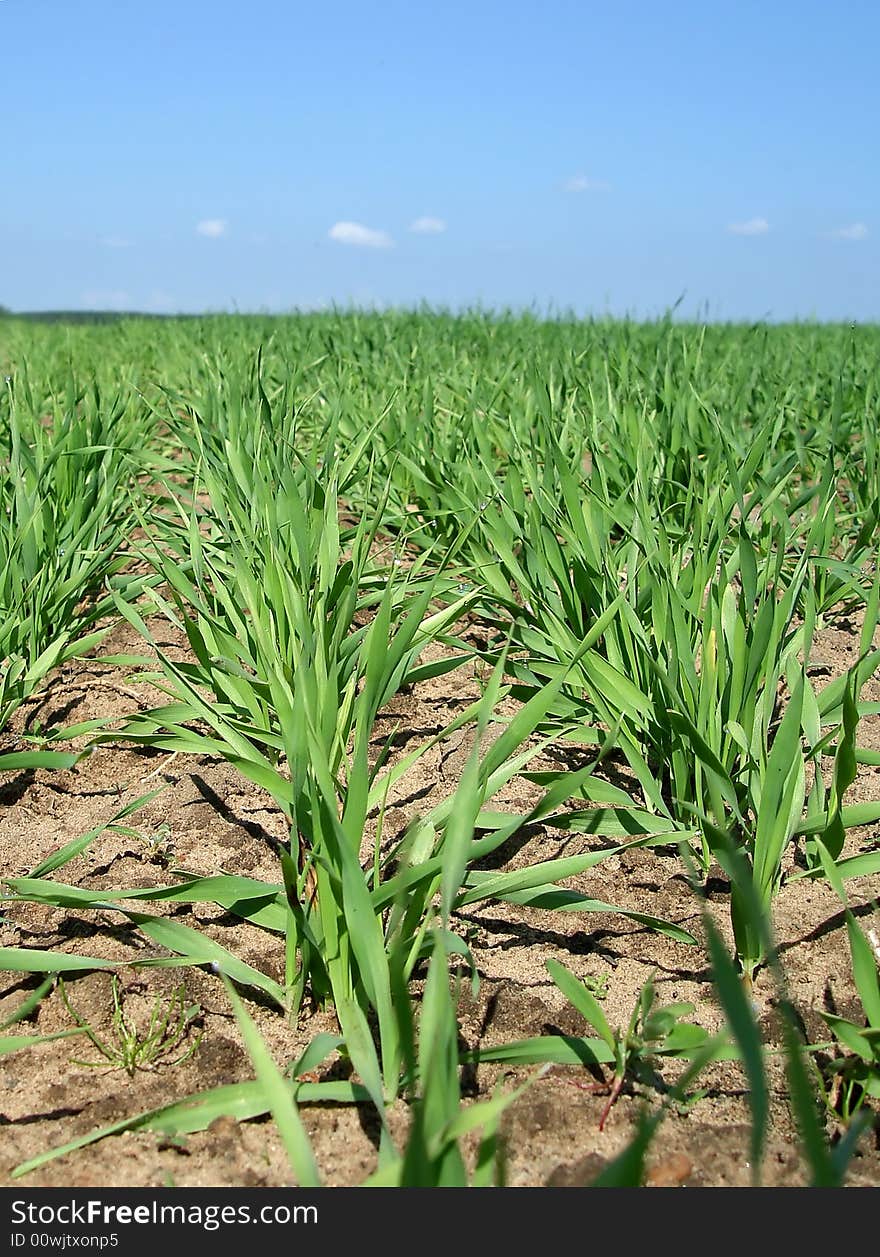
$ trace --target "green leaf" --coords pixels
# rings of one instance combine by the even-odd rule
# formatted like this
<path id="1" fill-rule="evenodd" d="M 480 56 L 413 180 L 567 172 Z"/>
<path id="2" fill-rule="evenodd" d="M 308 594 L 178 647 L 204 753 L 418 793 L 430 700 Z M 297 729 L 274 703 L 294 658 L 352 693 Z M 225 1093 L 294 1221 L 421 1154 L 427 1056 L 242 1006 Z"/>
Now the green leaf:
<path id="1" fill-rule="evenodd" d="M 41 769 L 47 769 L 64 770 L 72 768 L 86 753 L 85 751 L 78 752 L 31 751 L 27 752 L 14 752 L 0 755 L 0 772 L 13 772 Z"/>
<path id="2" fill-rule="evenodd" d="M 84 1033 L 81 1028 L 77 1028 L 46 1035 L 0 1036 L 0 1057 L 33 1046 Z"/>
<path id="3" fill-rule="evenodd" d="M 846 831 L 842 816 L 843 799 L 846 792 L 856 779 L 857 765 L 855 741 L 859 720 L 853 689 L 853 676 L 849 672 L 842 700 L 842 724 L 835 756 L 828 811 L 828 824 L 819 839 L 833 859 L 838 860 L 844 846 Z"/>
<path id="4" fill-rule="evenodd" d="M 53 872 L 81 854 L 98 836 L 150 802 L 168 787 L 163 786 L 158 789 L 138 798 L 119 811 L 108 821 L 96 827 L 65 845 L 35 867 L 29 876 L 36 879 L 41 878 Z"/>
<path id="5" fill-rule="evenodd" d="M 54 987 L 54 979 L 50 976 L 38 985 L 6 1019 L 0 1025 L 0 1031 L 4 1031 L 13 1025 L 28 1018 L 38 1007 L 42 1000 Z"/>
<path id="6" fill-rule="evenodd" d="M 617 1040 L 607 1021 L 601 1008 L 593 995 L 570 971 L 551 957 L 546 962 L 546 966 L 554 982 L 565 997 L 599 1035 L 612 1053 L 616 1050 Z"/>
<path id="7" fill-rule="evenodd" d="M 264 1040 L 229 980 L 224 977 L 224 984 L 245 1044 L 255 1069 L 257 1080 L 262 1086 L 267 1107 L 271 1112 L 279 1131 L 299 1187 L 317 1187 L 321 1185 L 319 1172 L 309 1140 L 301 1121 L 290 1084 L 283 1076 L 272 1057 Z"/>
<path id="8" fill-rule="evenodd" d="M 590 1066 L 615 1063 L 615 1053 L 603 1039 L 590 1039 L 556 1035 L 547 1035 L 523 1040 L 514 1041 L 495 1048 L 482 1048 L 463 1054 L 463 1061 L 478 1063 L 498 1062 L 514 1065 L 543 1064 L 548 1063 Z"/>
<path id="9" fill-rule="evenodd" d="M 86 971 L 91 969 L 124 967 L 124 962 L 114 961 L 98 958 L 73 955 L 65 953 L 31 949 L 0 948 L 0 971 L 5 971 L 52 974 L 65 972 Z"/>
<path id="10" fill-rule="evenodd" d="M 707 913 L 704 920 L 716 992 L 740 1051 L 750 1086 L 749 1102 L 752 1115 L 751 1146 L 751 1160 L 755 1177 L 759 1175 L 766 1134 L 769 1108 L 768 1095 L 760 1035 L 741 981 L 713 922 Z"/>
<path id="11" fill-rule="evenodd" d="M 245 985 L 255 986 L 273 999 L 282 1009 L 286 1007 L 284 990 L 281 985 L 261 972 L 237 958 L 225 948 L 194 929 L 164 917 L 149 916 L 124 909 L 118 909 L 155 943 L 183 957 L 190 963 L 199 965 L 210 964 L 236 982 Z"/>
<path id="12" fill-rule="evenodd" d="M 872 1028 L 880 1029 L 880 980 L 878 980 L 878 967 L 873 951 L 851 912 L 846 910 L 846 922 L 852 959 L 853 975 L 867 1021 Z"/>

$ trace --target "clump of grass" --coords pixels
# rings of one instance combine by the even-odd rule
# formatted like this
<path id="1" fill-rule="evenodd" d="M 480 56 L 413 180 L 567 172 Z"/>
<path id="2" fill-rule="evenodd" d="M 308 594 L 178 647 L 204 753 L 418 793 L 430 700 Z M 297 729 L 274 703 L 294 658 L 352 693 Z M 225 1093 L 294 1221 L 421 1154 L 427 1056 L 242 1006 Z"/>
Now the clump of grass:
<path id="1" fill-rule="evenodd" d="M 107 630 L 98 623 L 115 608 L 106 583 L 114 581 L 118 597 L 133 596 L 141 582 L 122 572 L 126 559 L 122 548 L 132 526 L 129 491 L 138 465 L 138 416 L 118 397 L 105 397 L 97 390 L 80 389 L 71 373 L 58 396 L 40 399 L 34 397 L 25 372 L 5 384 L 5 438 L 0 450 L 0 732 L 6 729 L 13 714 L 40 689 L 53 669 L 99 645 Z M 77 759 L 69 753 L 43 749 L 10 752 L 0 756 L 0 771 L 69 766 Z"/>
<path id="2" fill-rule="evenodd" d="M 59 977 L 59 991 L 65 1006 L 81 1031 L 98 1052 L 101 1059 L 94 1061 L 74 1060 L 74 1064 L 92 1068 L 125 1071 L 131 1078 L 139 1070 L 155 1070 L 159 1065 L 168 1067 L 181 1064 L 194 1055 L 201 1042 L 201 1008 L 187 1001 L 185 986 L 181 983 L 167 1000 L 159 996 L 152 1004 L 146 1026 L 140 1028 L 125 1013 L 117 975 L 111 975 L 112 1016 L 110 1033 L 103 1037 L 73 1006 L 64 980 Z"/>

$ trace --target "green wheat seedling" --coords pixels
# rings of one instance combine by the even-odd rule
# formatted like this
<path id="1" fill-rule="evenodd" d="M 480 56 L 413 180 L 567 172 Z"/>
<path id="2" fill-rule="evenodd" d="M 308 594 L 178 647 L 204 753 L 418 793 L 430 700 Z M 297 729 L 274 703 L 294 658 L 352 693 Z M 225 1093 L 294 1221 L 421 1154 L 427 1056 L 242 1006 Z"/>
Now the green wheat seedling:
<path id="1" fill-rule="evenodd" d="M 642 986 L 626 1029 L 612 1030 L 598 1002 L 587 986 L 562 965 L 551 958 L 545 963 L 555 984 L 572 1005 L 598 1034 L 611 1055 L 612 1077 L 610 1082 L 591 1089 L 604 1089 L 609 1097 L 597 1126 L 601 1133 L 628 1078 L 653 1077 L 652 1056 L 659 1050 L 668 1055 L 674 1051 L 694 1053 L 710 1041 L 706 1032 L 686 1019 L 695 1013 L 693 1004 L 679 1003 L 658 1007 L 653 979 L 649 978 Z"/>
<path id="2" fill-rule="evenodd" d="M 504 1155 L 499 1126 L 503 1115 L 538 1075 L 517 1087 L 499 1087 L 490 1097 L 468 1103 L 463 1101 L 457 1008 L 459 976 L 450 977 L 450 959 L 443 930 L 437 922 L 430 935 L 430 955 L 424 989 L 416 1017 L 405 984 L 399 982 L 395 1004 L 399 1019 L 399 1030 L 409 1083 L 410 1124 L 404 1149 L 366 1181 L 365 1186 L 433 1187 L 504 1186 Z M 472 1169 L 468 1170 L 465 1147 L 479 1133 Z"/>
<path id="3" fill-rule="evenodd" d="M 880 1100 L 880 982 L 878 978 L 876 931 L 871 932 L 875 941 L 873 945 L 860 928 L 851 913 L 847 912 L 846 919 L 854 978 L 864 1014 L 863 1024 L 826 1012 L 821 1013 L 836 1041 L 837 1047 L 844 1054 L 834 1056 L 822 1066 L 821 1075 L 824 1092 L 830 1110 L 839 1116 L 847 1127 L 868 1102 Z"/>
<path id="4" fill-rule="evenodd" d="M 115 608 L 106 583 L 114 582 L 116 596 L 129 597 L 138 584 L 137 579 L 122 574 L 124 541 L 130 529 L 129 490 L 136 465 L 136 415 L 119 397 L 106 399 L 97 391 L 81 391 L 71 373 L 60 394 L 43 403 L 51 407 L 51 420 L 45 420 L 30 390 L 26 372 L 6 384 L 6 426 L 0 460 L 0 732 L 6 729 L 14 712 L 42 687 L 50 673 L 68 660 L 97 646 L 107 630 L 97 624 Z M 0 755 L 0 768 L 7 771 L 46 766 L 69 767 L 77 756 L 45 749 Z"/>
<path id="5" fill-rule="evenodd" d="M 518 653 L 512 657 L 513 694 L 526 699 L 564 671 L 566 680 L 544 726 L 580 743 L 596 742 L 602 725 L 615 728 L 617 749 L 638 784 L 640 798 L 595 776 L 581 792 L 591 807 L 552 818 L 565 829 L 605 835 L 669 833 L 671 841 L 691 841 L 696 827 L 704 876 L 725 833 L 748 855 L 762 900 L 768 908 L 781 883 L 784 855 L 793 841 L 806 835 L 806 855 L 815 868 L 817 842 L 841 856 L 846 827 L 880 816 L 878 806 L 847 812 L 840 803 L 863 753 L 855 748 L 862 686 L 880 665 L 880 654 L 872 645 L 878 614 L 877 582 L 858 591 L 865 604 L 860 660 L 845 679 L 817 693 L 809 675 L 810 651 L 818 614 L 810 573 L 814 568 L 816 536 L 799 549 L 772 512 L 795 466 L 790 458 L 777 467 L 772 480 L 745 490 L 755 470 L 753 453 L 747 466 L 728 468 L 732 488 L 717 491 L 690 514 L 691 532 L 681 534 L 651 514 L 649 495 L 633 488 L 634 512 L 625 523 L 620 510 L 596 506 L 592 489 L 581 500 L 571 474 L 558 462 L 554 471 L 561 506 L 542 499 L 535 479 L 531 498 L 520 498 L 519 552 L 504 544 L 500 523 L 491 542 L 510 585 L 526 594 L 521 612 L 510 604 Z M 733 904 L 738 950 L 746 974 L 752 974 L 764 956 L 737 903 Z M 753 515 L 757 498 L 771 522 L 752 533 L 741 521 Z M 831 791 L 824 785 L 822 755 L 837 744 Z M 813 785 L 807 801 L 806 782 L 812 773 Z"/>
<path id="6" fill-rule="evenodd" d="M 834 1043 L 813 1048 L 816 1070 L 827 1107 L 849 1130 L 865 1116 L 866 1109 L 880 1099 L 880 941 L 873 925 L 866 932 L 861 929 L 849 905 L 840 864 L 835 864 L 824 849 L 820 849 L 819 857 L 824 873 L 843 905 L 851 960 L 852 973 L 863 1016 L 862 1022 L 854 1021 L 824 1010 L 822 1016 L 834 1037 Z M 828 1057 L 828 1047 L 842 1054 Z M 819 1052 L 825 1053 L 825 1059 L 819 1063 Z"/>
<path id="7" fill-rule="evenodd" d="M 786 976 L 773 937 L 771 920 L 756 890 L 750 868 L 741 851 L 730 845 L 721 860 L 755 933 L 761 935 L 761 952 L 766 958 L 779 1014 L 791 1110 L 797 1127 L 803 1155 L 809 1169 L 811 1186 L 843 1186 L 848 1165 L 867 1124 L 857 1116 L 838 1143 L 828 1141 L 809 1061 L 813 1049 L 803 1041 L 799 1014 L 789 994 Z M 764 1149 L 769 1125 L 770 1090 L 766 1072 L 765 1052 L 748 983 L 743 982 L 708 911 L 704 907 L 703 915 L 714 988 L 741 1057 L 749 1089 L 748 1096 L 752 1119 L 750 1158 L 754 1183 L 760 1182 Z M 823 851 L 822 860 L 830 882 L 844 899 L 843 878 L 828 854 Z M 872 997 L 876 989 L 877 974 L 871 957 Z"/>
<path id="8" fill-rule="evenodd" d="M 467 597 L 431 607 L 442 588 L 436 575 L 423 575 L 418 564 L 377 564 L 373 558 L 379 515 L 364 516 L 351 528 L 340 527 L 339 483 L 346 472 L 335 463 L 331 445 L 319 461 L 298 458 L 294 444 L 283 444 L 264 413 L 263 440 L 251 460 L 233 440 L 226 441 L 222 459 L 210 442 L 203 446 L 200 480 L 210 499 L 210 513 L 202 521 L 178 502 L 179 523 L 163 530 L 155 562 L 172 590 L 173 605 L 153 594 L 159 608 L 184 628 L 197 663 L 176 664 L 160 651 L 164 683 L 174 702 L 132 720 L 122 736 L 177 751 L 218 753 L 270 793 L 288 822 L 291 842 L 280 863 L 285 886 L 286 994 L 292 1008 L 299 1004 L 307 985 L 313 998 L 332 1001 L 380 1111 L 384 1087 L 375 1073 L 366 1013 L 372 1007 L 387 1027 L 392 1015 L 386 980 L 371 972 L 384 953 L 382 930 L 360 862 L 368 815 L 388 789 L 377 776 L 387 751 L 375 758 L 371 747 L 378 713 L 404 684 L 448 670 L 449 662 L 418 667 L 424 646 L 442 637 L 467 606 Z M 393 1091 L 398 1082 L 393 1033 L 383 1034 L 384 1086 Z M 120 600 L 119 609 L 149 638 L 143 619 Z"/>
<path id="9" fill-rule="evenodd" d="M 74 1060 L 74 1064 L 92 1068 L 123 1070 L 132 1078 L 137 1071 L 182 1064 L 198 1050 L 202 1035 L 198 1025 L 201 1015 L 200 1007 L 188 1003 L 183 983 L 176 988 L 169 999 L 157 998 L 151 1008 L 146 1028 L 138 1028 L 125 1014 L 117 977 L 113 973 L 111 981 L 112 1016 L 110 1033 L 104 1038 L 74 1008 L 63 979 L 59 977 L 59 991 L 65 1006 L 79 1028 L 100 1055 L 97 1061 Z"/>

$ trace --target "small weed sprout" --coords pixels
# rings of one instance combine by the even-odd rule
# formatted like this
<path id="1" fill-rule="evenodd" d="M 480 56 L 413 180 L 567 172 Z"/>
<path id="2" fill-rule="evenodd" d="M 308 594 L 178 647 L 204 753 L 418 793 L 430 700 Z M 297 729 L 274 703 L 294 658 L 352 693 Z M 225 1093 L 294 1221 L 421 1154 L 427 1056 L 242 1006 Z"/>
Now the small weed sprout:
<path id="1" fill-rule="evenodd" d="M 113 1005 L 112 1032 L 103 1039 L 71 1004 L 64 981 L 59 980 L 59 989 L 66 1008 L 103 1059 L 95 1061 L 75 1060 L 74 1064 L 92 1068 L 123 1069 L 131 1078 L 139 1070 L 150 1071 L 161 1065 L 171 1066 L 181 1064 L 193 1055 L 201 1042 L 202 1030 L 195 1027 L 201 1015 L 200 1006 L 187 1004 L 184 984 L 180 984 L 168 1000 L 158 997 L 152 1007 L 146 1030 L 141 1032 L 125 1015 L 117 977 L 113 974 L 111 988 Z M 179 1055 L 172 1055 L 183 1046 Z"/>
<path id="2" fill-rule="evenodd" d="M 606 972 L 596 976 L 588 975 L 582 979 L 584 985 L 589 992 L 598 1000 L 603 1000 L 607 998 L 608 994 L 608 985 L 610 977 L 610 973 Z"/>
<path id="3" fill-rule="evenodd" d="M 168 867 L 173 863 L 175 854 L 173 836 L 171 828 L 167 823 L 162 823 L 153 835 L 142 835 L 148 851 L 149 862 L 158 864 L 164 868 Z"/>

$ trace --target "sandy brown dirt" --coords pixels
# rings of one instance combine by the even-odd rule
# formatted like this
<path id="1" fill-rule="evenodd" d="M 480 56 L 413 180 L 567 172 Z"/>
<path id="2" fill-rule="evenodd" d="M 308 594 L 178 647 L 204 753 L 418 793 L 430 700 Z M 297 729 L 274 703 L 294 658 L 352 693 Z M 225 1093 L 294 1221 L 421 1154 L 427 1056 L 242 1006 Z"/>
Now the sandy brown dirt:
<path id="1" fill-rule="evenodd" d="M 270 799 L 220 759 L 168 755 L 111 743 L 97 748 L 71 771 L 23 773 L 0 778 L 0 873 L 21 877 L 65 842 L 110 819 L 124 804 L 161 785 L 164 791 L 127 822 L 139 835 L 104 832 L 57 877 L 86 888 L 170 885 L 172 868 L 203 875 L 226 871 L 278 882 L 277 848 L 285 829 Z M 616 914 L 549 913 L 496 904 L 462 912 L 459 925 L 474 950 L 480 976 L 479 994 L 460 1000 L 460 1034 L 467 1048 L 496 1045 L 551 1030 L 592 1034 L 559 993 L 544 966 L 554 956 L 604 990 L 603 1007 L 611 1026 L 626 1025 L 641 986 L 653 975 L 660 1002 L 691 1001 L 696 1022 L 710 1030 L 720 1026 L 705 949 L 674 942 Z M 125 1011 L 139 1023 L 183 981 L 188 1001 L 201 1007 L 201 1040 L 189 1059 L 135 1072 L 77 1064 L 96 1052 L 81 1039 L 63 1039 L 0 1059 L 0 1187 L 20 1162 L 122 1118 L 253 1074 L 222 986 L 209 970 L 131 968 L 119 969 Z M 508 1085 L 534 1078 L 503 1121 L 506 1181 L 510 1185 L 586 1186 L 630 1140 L 645 1106 L 655 1109 L 675 1067 L 656 1063 L 656 1085 L 630 1080 L 600 1133 L 606 1098 L 583 1069 L 559 1066 L 511 1073 Z M 45 1165 L 22 1181 L 28 1186 L 271 1186 L 291 1183 L 291 1172 L 272 1122 L 224 1119 L 176 1144 L 144 1132 L 108 1138 Z M 669 1112 L 651 1148 L 648 1182 L 656 1186 L 748 1185 L 753 1178 L 749 1160 L 750 1118 L 745 1075 L 736 1064 L 715 1064 L 697 1084 L 706 1092 L 684 1111 Z M 826 885 L 801 880 L 784 888 L 776 906 L 776 927 L 793 999 L 811 1042 L 828 1039 L 821 1010 L 856 1015 L 857 1003 L 840 903 Z M 606 861 L 570 884 L 615 905 L 662 916 L 700 934 L 700 907 L 675 852 L 635 849 Z M 6 908 L 0 945 L 76 952 L 123 962 L 159 953 L 113 912 L 81 913 L 17 904 Z M 117 720 L 156 697 L 112 665 L 84 660 L 68 667 L 20 717 L 47 726 L 101 717 Z M 376 1128 L 369 1114 L 350 1107 L 303 1107 L 303 1118 L 327 1184 L 358 1184 L 376 1167 Z M 397 724 L 396 755 L 439 730 L 479 691 L 471 669 L 463 668 L 399 696 L 379 728 L 383 737 Z M 452 791 L 469 750 L 468 735 L 457 734 L 437 746 L 395 787 L 385 820 L 390 834 Z M 280 939 L 207 904 L 159 909 L 203 931 L 273 978 L 283 976 Z M 807 1182 L 789 1110 L 783 1068 L 770 1061 L 771 1114 L 762 1181 L 771 1186 Z M 268 1003 L 248 1003 L 279 1064 L 287 1066 L 318 1031 L 335 1028 L 328 1014 L 305 1014 L 291 1026 Z M 500 855 L 508 868 L 585 849 L 597 839 L 537 827 L 515 837 Z M 111 978 L 94 971 L 67 980 L 69 1004 L 103 1036 L 111 1032 Z M 825 630 L 817 652 L 831 679 L 856 658 L 858 625 Z M 57 989 L 16 1032 L 48 1034 L 75 1024 Z M 869 1131 L 852 1162 L 849 1180 L 853 1185 L 880 1185 L 877 1135 Z M 0 1022 L 38 985 L 36 978 L 0 973 Z M 849 882 L 851 903 L 864 926 L 880 927 L 873 905 L 880 878 Z M 767 1043 L 779 1044 L 772 986 L 765 974 L 754 991 Z M 519 779 L 506 788 L 496 806 L 520 813 L 536 802 L 538 787 Z M 486 1065 L 466 1072 L 468 1094 L 487 1094 L 502 1076 L 499 1067 Z M 852 800 L 880 797 L 880 769 L 865 767 L 851 793 Z M 144 653 L 127 626 L 118 626 L 101 651 Z M 729 933 L 721 874 L 710 880 L 710 905 L 724 933 Z M 880 748 L 880 717 L 862 725 L 860 744 Z M 851 851 L 875 848 L 877 828 L 852 833 Z M 408 1118 L 403 1103 L 392 1114 L 392 1130 L 403 1135 Z M 170 629 L 155 625 L 160 641 L 180 649 Z M 880 699 L 880 685 L 870 684 L 864 698 Z M 546 755 L 534 766 L 553 767 Z"/>

